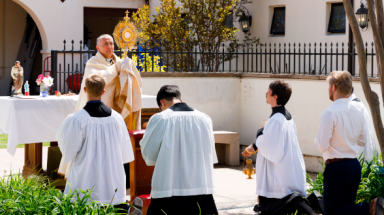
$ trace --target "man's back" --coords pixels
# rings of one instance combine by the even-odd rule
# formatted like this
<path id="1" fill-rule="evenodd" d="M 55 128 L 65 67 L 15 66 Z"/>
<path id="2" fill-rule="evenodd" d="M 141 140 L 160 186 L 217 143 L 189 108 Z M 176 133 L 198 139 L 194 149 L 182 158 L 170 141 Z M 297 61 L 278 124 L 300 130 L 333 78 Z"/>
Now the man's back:
<path id="1" fill-rule="evenodd" d="M 65 189 L 65 194 L 69 193 L 69 190 L 80 189 L 85 190 L 93 188 L 92 200 L 96 200 L 104 203 L 108 203 L 112 201 L 116 188 L 117 190 L 113 204 L 123 202 L 125 202 L 125 175 L 123 163 L 127 163 L 133 160 L 133 153 L 131 147 L 130 140 L 123 120 L 117 112 L 113 111 L 110 117 L 91 117 L 92 113 L 85 108 L 67 117 L 57 133 L 57 137 L 60 149 L 63 155 L 63 164 L 72 161 L 67 180 L 68 182 Z"/>
<path id="2" fill-rule="evenodd" d="M 160 113 L 153 116 L 148 124 L 146 134 L 140 143 L 144 159 L 148 165 L 155 165 L 155 169 L 152 180 L 152 186 L 151 197 L 158 198 L 177 196 L 199 195 L 206 194 L 213 194 L 214 190 L 213 173 L 213 164 L 217 162 L 211 119 L 205 114 L 190 108 L 184 103 L 179 103 Z"/>
<path id="3" fill-rule="evenodd" d="M 337 100 L 322 113 L 320 120 L 320 128 L 318 136 L 316 138 L 315 144 L 320 151 L 324 153 L 323 156 L 324 160 L 335 158 L 357 158 L 357 145 L 364 146 L 367 141 L 367 124 L 364 118 L 363 108 L 363 104 L 358 102 L 351 102 L 346 98 L 342 98 Z"/>

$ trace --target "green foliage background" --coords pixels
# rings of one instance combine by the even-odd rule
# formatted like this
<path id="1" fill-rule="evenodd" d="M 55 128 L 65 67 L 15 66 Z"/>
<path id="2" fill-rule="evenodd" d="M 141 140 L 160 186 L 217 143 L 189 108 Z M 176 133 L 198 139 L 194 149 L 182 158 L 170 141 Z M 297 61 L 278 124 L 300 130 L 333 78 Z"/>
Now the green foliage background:
<path id="1" fill-rule="evenodd" d="M 160 0 L 160 6 L 155 9 L 156 13 L 153 17 L 152 23 L 149 14 L 150 10 L 148 5 L 145 5 L 132 15 L 139 32 L 138 38 L 140 46 L 146 49 L 150 49 L 154 47 L 160 47 L 162 51 L 169 54 L 162 56 L 163 62 L 168 62 L 167 67 L 171 68 L 175 71 L 200 71 L 211 72 L 218 71 L 223 62 L 234 59 L 234 54 L 224 54 L 216 55 L 211 53 L 233 52 L 240 46 L 246 46 L 245 43 L 258 43 L 259 39 L 252 37 L 250 31 L 246 33 L 242 44 L 239 44 L 239 40 L 237 35 L 238 29 L 228 27 L 226 24 L 232 14 L 234 23 L 242 16 L 243 12 L 247 12 L 244 5 L 253 2 L 251 0 Z M 205 53 L 197 57 L 190 53 L 195 51 Z M 177 51 L 177 54 L 172 53 Z"/>
<path id="2" fill-rule="evenodd" d="M 91 201 L 91 196 L 92 190 L 85 191 L 81 190 L 78 190 L 65 195 L 60 191 L 55 189 L 44 177 L 32 176 L 24 178 L 19 174 L 11 174 L 8 176 L 0 177 L 0 214 L 55 214 L 59 215 L 80 214 L 115 214 L 116 209 L 111 204 L 103 204 Z M 77 200 L 70 202 L 73 197 L 77 197 Z"/>

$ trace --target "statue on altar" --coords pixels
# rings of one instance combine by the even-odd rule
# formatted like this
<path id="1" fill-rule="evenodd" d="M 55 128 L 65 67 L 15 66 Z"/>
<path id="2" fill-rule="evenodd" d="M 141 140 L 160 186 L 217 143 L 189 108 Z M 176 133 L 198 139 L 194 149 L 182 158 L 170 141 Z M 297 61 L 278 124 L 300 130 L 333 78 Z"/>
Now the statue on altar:
<path id="1" fill-rule="evenodd" d="M 111 35 L 105 34 L 98 37 L 96 41 L 96 46 L 98 53 L 87 61 L 78 101 L 75 110 L 76 113 L 86 105 L 87 99 L 86 93 L 83 90 L 85 86 L 85 82 L 86 78 L 93 74 L 99 73 L 106 78 L 107 82 L 104 95 L 101 98 L 103 103 L 117 112 L 120 113 L 124 120 L 128 130 L 139 130 L 141 121 L 141 106 L 142 82 L 141 77 L 133 61 L 127 57 L 127 51 L 132 48 L 132 46 L 136 44 L 137 35 L 137 31 L 131 29 L 134 27 L 129 21 L 128 12 L 126 12 L 126 17 L 116 27 L 120 26 L 117 31 L 115 30 L 114 34 L 116 42 L 120 48 L 124 50 L 124 59 L 121 59 L 114 54 L 114 40 Z M 66 177 L 69 170 L 70 163 L 66 164 L 60 163 L 60 165 L 58 173 Z M 128 41 L 126 46 L 122 47 L 121 41 Z"/>
<path id="2" fill-rule="evenodd" d="M 23 76 L 24 76 L 23 72 L 23 66 L 22 68 L 19 61 L 16 61 L 15 64 L 15 66 L 13 66 L 11 71 L 11 75 L 13 79 L 12 91 L 14 91 L 13 95 L 14 94 L 22 94 Z"/>

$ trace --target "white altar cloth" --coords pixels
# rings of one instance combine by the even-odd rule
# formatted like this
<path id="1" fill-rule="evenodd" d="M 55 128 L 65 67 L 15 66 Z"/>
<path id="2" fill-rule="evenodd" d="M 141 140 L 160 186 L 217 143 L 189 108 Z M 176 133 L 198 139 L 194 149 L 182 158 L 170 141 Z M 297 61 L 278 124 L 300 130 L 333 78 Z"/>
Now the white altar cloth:
<path id="1" fill-rule="evenodd" d="M 45 142 L 52 142 L 57 141 L 55 135 L 59 127 L 66 117 L 74 112 L 78 97 L 79 96 L 60 96 L 62 97 L 50 96 L 44 98 L 37 96 L 29 96 L 28 98 L 22 99 L 13 98 L 5 96 L 0 96 L 0 134 L 8 134 L 7 151 L 13 156 L 14 156 L 17 144 L 25 144 Z M 142 109 L 154 108 L 158 108 L 156 101 L 156 96 L 142 95 Z"/>

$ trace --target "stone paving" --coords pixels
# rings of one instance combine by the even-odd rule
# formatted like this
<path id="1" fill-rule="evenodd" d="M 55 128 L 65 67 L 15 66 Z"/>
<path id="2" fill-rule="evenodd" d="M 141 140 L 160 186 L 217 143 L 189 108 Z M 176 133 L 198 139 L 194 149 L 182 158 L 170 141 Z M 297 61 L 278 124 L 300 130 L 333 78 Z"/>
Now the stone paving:
<path id="1" fill-rule="evenodd" d="M 252 179 L 247 179 L 247 177 L 241 170 L 243 166 L 230 167 L 223 165 L 215 165 L 214 172 L 216 190 L 214 196 L 215 201 L 220 215 L 230 215 L 241 214 L 252 215 L 257 213 L 253 212 L 253 208 L 257 201 L 257 196 L 255 195 L 256 185 L 255 174 Z M 21 172 L 24 162 L 24 148 L 17 148 L 15 156 L 11 156 L 5 149 L 0 149 L 0 176 L 4 176 L 4 171 L 7 171 L 6 176 L 12 168 L 12 172 Z M 47 151 L 48 147 L 43 147 L 43 169 L 46 169 L 47 157 Z M 313 178 L 317 175 L 313 173 L 309 175 Z M 129 195 L 126 199 L 130 199 Z"/>

